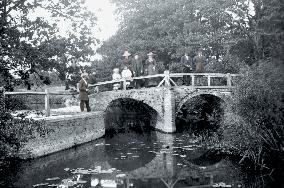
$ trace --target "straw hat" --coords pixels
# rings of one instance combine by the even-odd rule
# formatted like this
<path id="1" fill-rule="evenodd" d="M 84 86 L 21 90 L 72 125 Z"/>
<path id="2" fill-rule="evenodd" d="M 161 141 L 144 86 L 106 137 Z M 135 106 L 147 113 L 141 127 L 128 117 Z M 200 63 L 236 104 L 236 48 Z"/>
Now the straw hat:
<path id="1" fill-rule="evenodd" d="M 151 52 L 146 55 L 150 56 L 153 56 L 154 54 L 155 53 Z"/>
<path id="2" fill-rule="evenodd" d="M 131 55 L 127 50 L 126 50 L 122 56 L 127 57 Z"/>

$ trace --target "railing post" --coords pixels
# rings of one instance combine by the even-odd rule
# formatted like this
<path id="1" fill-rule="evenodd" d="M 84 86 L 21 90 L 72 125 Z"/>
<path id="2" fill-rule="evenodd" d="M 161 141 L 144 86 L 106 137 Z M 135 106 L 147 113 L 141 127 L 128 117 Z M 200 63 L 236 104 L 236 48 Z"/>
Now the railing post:
<path id="1" fill-rule="evenodd" d="M 127 88 L 127 83 L 125 78 L 123 81 L 123 90 L 126 90 Z"/>
<path id="2" fill-rule="evenodd" d="M 192 86 L 196 85 L 195 84 L 195 79 L 193 74 L 192 73 L 191 78 Z"/>
<path id="3" fill-rule="evenodd" d="M 46 117 L 50 116 L 50 95 L 48 89 L 45 89 L 45 113 Z"/>
<path id="4" fill-rule="evenodd" d="M 4 87 L 0 87 L 0 110 L 1 114 L 3 112 L 5 112 L 5 91 Z"/>
<path id="5" fill-rule="evenodd" d="M 165 70 L 164 72 L 165 78 L 165 87 L 171 87 L 170 81 L 169 70 Z"/>
<path id="6" fill-rule="evenodd" d="M 232 86 L 231 78 L 231 74 L 229 72 L 227 75 L 227 86 L 230 87 Z"/>
<path id="7" fill-rule="evenodd" d="M 210 75 L 207 76 L 208 80 L 208 86 L 211 86 L 211 82 L 210 84 L 211 80 L 211 79 Z"/>

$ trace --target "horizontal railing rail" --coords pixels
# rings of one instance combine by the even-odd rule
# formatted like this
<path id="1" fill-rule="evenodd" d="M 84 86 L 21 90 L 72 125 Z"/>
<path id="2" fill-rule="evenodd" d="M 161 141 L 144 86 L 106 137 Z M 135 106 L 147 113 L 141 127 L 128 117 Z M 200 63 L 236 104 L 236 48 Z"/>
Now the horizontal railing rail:
<path id="1" fill-rule="evenodd" d="M 45 89 L 45 92 L 30 91 L 18 92 L 4 92 L 4 98 L 7 95 L 41 95 L 45 96 L 45 115 L 46 117 L 50 116 L 50 95 L 74 95 L 74 93 L 66 92 L 51 92 L 47 89 Z"/>
<path id="2" fill-rule="evenodd" d="M 211 85 L 211 78 L 226 78 L 227 80 L 227 86 L 215 86 L 218 87 L 232 87 L 232 77 L 242 76 L 239 74 L 232 74 L 212 73 L 169 73 L 169 71 L 165 71 L 164 74 L 160 74 L 144 76 L 127 78 L 124 78 L 116 80 L 101 82 L 97 82 L 99 83 L 89 85 L 89 87 L 94 87 L 103 86 L 108 84 L 123 83 L 123 90 L 126 90 L 126 82 L 136 80 L 149 79 L 154 78 L 158 78 L 163 77 L 162 81 L 156 86 L 158 87 L 162 86 L 164 83 L 164 86 L 170 87 L 171 85 L 176 86 L 178 85 L 175 82 L 172 78 L 182 77 L 186 76 L 190 76 L 191 78 L 191 86 L 197 87 L 200 88 L 205 87 L 203 88 L 208 88 L 208 86 L 212 87 L 216 87 Z M 195 78 L 200 77 L 200 76 L 208 78 L 207 79 L 207 85 L 201 86 L 196 86 L 195 83 Z M 98 92 L 98 87 L 97 90 Z"/>

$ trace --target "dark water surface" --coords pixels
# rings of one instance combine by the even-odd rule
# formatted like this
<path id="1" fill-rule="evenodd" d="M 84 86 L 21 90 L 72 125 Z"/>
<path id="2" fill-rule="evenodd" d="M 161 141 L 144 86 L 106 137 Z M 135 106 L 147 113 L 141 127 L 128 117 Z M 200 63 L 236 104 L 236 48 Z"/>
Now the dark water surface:
<path id="1" fill-rule="evenodd" d="M 21 162 L 11 168 L 6 172 L 5 177 L 1 177 L 1 187 L 17 187 L 21 188 L 38 187 L 82 187 L 86 188 L 95 187 L 109 187 L 128 188 L 132 187 L 143 188 L 153 188 L 218 187 L 276 187 L 272 183 L 268 176 L 262 176 L 261 181 L 243 172 L 238 165 L 225 158 L 214 159 L 206 157 L 207 151 L 195 140 L 185 133 L 172 135 L 151 131 L 153 132 L 140 134 L 134 133 L 120 133 L 110 138 L 102 138 L 86 144 L 37 159 L 29 161 Z"/>

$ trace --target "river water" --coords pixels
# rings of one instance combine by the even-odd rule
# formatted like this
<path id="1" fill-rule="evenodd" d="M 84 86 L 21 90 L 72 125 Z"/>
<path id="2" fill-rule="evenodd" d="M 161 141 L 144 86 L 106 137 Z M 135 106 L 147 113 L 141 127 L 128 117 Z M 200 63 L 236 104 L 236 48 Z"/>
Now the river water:
<path id="1" fill-rule="evenodd" d="M 217 157 L 213 158 L 207 156 L 207 150 L 202 147 L 201 143 L 194 139 L 186 133 L 172 134 L 164 134 L 159 132 L 151 131 L 147 133 L 139 133 L 129 132 L 123 133 L 119 133 L 110 137 L 105 137 L 83 145 L 30 161 L 18 162 L 14 166 L 9 168 L 1 178 L 1 187 L 17 187 L 21 188 L 38 187 L 82 187 L 86 188 L 95 187 L 109 187 L 128 188 L 133 187 L 142 188 L 146 188 L 211 187 L 274 187 L 267 176 L 262 176 L 263 181 L 259 181 L 259 178 L 253 178 L 246 173 L 242 171 L 239 165 L 226 158 Z"/>

